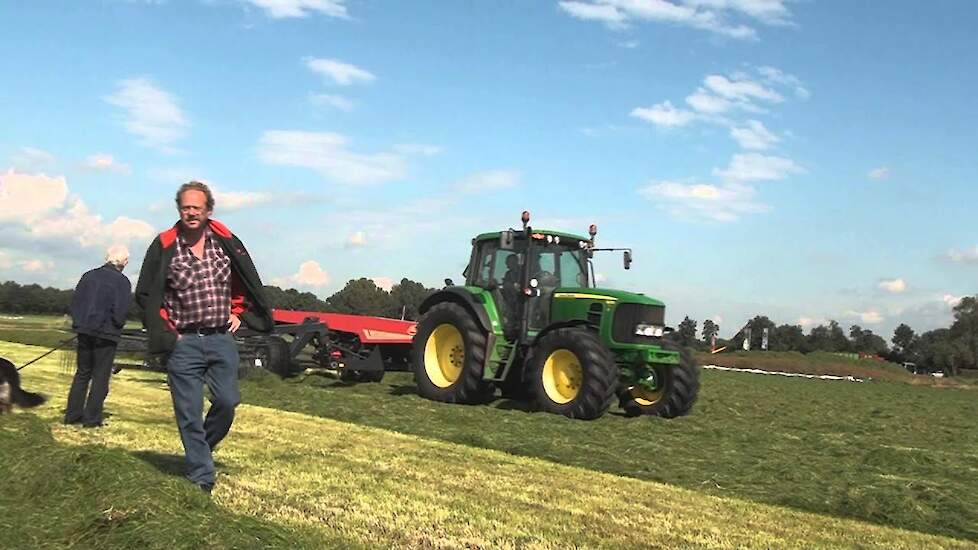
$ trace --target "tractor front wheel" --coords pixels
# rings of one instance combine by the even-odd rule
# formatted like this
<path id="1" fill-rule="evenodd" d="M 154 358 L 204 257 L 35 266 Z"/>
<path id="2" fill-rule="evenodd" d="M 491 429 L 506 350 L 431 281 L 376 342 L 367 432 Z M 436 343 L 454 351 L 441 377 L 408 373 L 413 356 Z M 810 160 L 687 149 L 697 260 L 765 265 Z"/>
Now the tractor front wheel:
<path id="1" fill-rule="evenodd" d="M 648 415 L 674 418 L 688 414 L 698 396 L 700 370 L 688 349 L 667 343 L 663 348 L 680 353 L 680 365 L 655 364 L 650 365 L 653 389 L 637 385 L 622 389 L 620 396 L 620 405 L 628 416 Z"/>
<path id="2" fill-rule="evenodd" d="M 582 328 L 562 328 L 544 336 L 533 349 L 524 379 L 529 385 L 532 402 L 538 409 L 578 419 L 594 419 L 604 415 L 614 398 L 617 370 L 613 356 L 593 332 Z"/>
<path id="3" fill-rule="evenodd" d="M 428 399 L 452 403 L 482 403 L 488 400 L 493 388 L 482 379 L 487 341 L 487 334 L 476 322 L 472 315 L 461 305 L 450 302 L 444 302 L 431 307 L 419 321 L 413 343 L 415 378 L 420 395 Z"/>

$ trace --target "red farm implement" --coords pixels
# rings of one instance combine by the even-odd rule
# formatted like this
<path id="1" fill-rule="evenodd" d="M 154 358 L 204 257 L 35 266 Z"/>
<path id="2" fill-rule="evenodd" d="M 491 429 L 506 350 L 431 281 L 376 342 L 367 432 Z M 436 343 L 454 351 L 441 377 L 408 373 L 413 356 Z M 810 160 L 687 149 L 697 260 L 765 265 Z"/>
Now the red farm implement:
<path id="1" fill-rule="evenodd" d="M 377 317 L 317 312 L 282 310 L 272 310 L 275 327 L 271 334 L 258 333 L 247 329 L 240 329 L 234 336 L 238 342 L 243 376 L 256 368 L 265 369 L 284 378 L 309 371 L 335 373 L 341 380 L 353 382 L 376 382 L 382 380 L 385 370 L 407 370 L 416 322 Z M 133 351 L 145 350 L 145 334 L 139 330 L 125 331 L 123 349 Z M 158 360 L 147 359 L 143 364 L 150 368 L 159 366 Z"/>

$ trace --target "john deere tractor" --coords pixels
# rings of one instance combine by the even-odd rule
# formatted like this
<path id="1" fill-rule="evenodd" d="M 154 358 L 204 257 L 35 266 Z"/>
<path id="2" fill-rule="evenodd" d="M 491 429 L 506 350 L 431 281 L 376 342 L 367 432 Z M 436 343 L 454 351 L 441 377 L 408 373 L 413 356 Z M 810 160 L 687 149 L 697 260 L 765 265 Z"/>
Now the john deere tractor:
<path id="1" fill-rule="evenodd" d="M 514 229 L 475 236 L 463 286 L 456 286 L 446 278 L 446 287 L 427 298 L 420 307 L 421 315 L 413 341 L 413 361 L 419 393 L 429 399 L 453 403 L 485 403 L 492 399 L 497 387 L 505 397 L 528 401 L 532 408 L 580 419 L 594 419 L 604 415 L 616 397 L 628 416 L 653 415 L 671 418 L 688 414 L 697 397 L 700 373 L 689 352 L 667 341 L 663 302 L 641 294 L 593 287 L 592 255 L 600 251 L 622 251 L 625 270 L 631 266 L 631 249 L 595 248 L 596 226 L 590 226 L 589 238 L 529 227 L 529 213 L 523 212 L 523 230 Z"/>

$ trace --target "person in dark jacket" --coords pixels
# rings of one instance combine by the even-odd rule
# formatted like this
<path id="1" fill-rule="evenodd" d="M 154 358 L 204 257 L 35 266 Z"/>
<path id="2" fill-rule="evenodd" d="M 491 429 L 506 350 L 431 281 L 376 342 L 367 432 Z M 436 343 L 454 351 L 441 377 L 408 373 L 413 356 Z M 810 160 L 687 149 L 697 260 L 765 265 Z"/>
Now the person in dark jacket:
<path id="1" fill-rule="evenodd" d="M 273 323 L 260 278 L 250 256 L 239 239 L 223 224 L 210 218 L 215 204 L 212 193 L 205 184 L 194 181 L 181 186 L 175 196 L 180 222 L 154 239 L 145 256 L 135 293 L 136 304 L 143 310 L 143 322 L 148 334 L 148 351 L 164 356 L 176 419 L 184 449 L 187 479 L 209 493 L 217 478 L 211 453 L 229 432 L 240 397 L 238 385 L 238 351 L 232 335 L 243 324 L 256 331 L 270 332 Z M 203 419 L 203 385 L 210 389 L 211 406 Z"/>
<path id="2" fill-rule="evenodd" d="M 69 392 L 64 422 L 68 424 L 81 424 L 85 427 L 98 427 L 103 425 L 103 406 L 109 390 L 109 382 L 116 350 L 132 299 L 130 281 L 122 272 L 128 263 L 129 253 L 125 246 L 115 245 L 108 249 L 105 264 L 84 274 L 75 288 L 71 305 L 73 330 L 77 335 L 77 368 Z"/>

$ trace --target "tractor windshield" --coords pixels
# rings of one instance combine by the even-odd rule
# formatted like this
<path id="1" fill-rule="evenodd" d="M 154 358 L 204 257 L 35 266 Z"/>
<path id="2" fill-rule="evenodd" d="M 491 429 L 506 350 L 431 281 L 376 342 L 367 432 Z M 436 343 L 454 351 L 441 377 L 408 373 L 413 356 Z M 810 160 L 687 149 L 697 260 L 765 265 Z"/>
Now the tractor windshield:
<path id="1" fill-rule="evenodd" d="M 536 278 L 541 289 L 550 290 L 560 287 L 579 287 L 583 288 L 588 286 L 587 266 L 585 252 L 577 246 L 572 247 L 558 244 L 548 243 L 534 248 L 535 254 L 530 266 L 530 278 Z"/>

